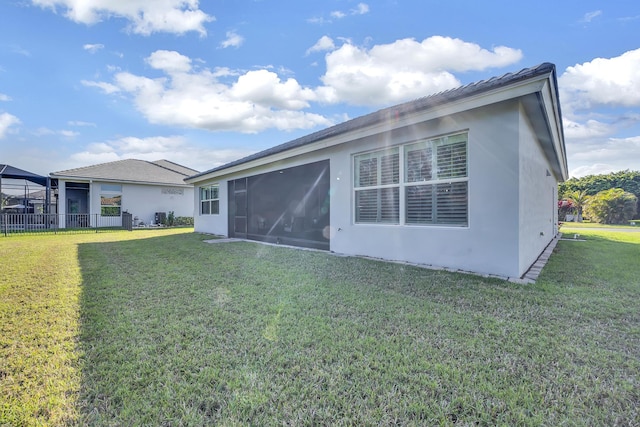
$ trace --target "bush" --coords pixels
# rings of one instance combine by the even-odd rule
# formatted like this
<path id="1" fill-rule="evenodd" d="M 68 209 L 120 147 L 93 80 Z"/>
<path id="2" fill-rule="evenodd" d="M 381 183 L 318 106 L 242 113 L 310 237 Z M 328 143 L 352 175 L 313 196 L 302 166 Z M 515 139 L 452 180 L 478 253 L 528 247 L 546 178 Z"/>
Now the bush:
<path id="1" fill-rule="evenodd" d="M 180 217 L 175 217 L 174 224 L 176 226 L 190 226 L 190 227 L 194 226 L 194 218 L 192 217 L 182 217 L 178 216 Z"/>
<path id="2" fill-rule="evenodd" d="M 586 215 L 593 221 L 606 224 L 626 224 L 634 217 L 637 211 L 637 198 L 634 194 L 627 192 L 620 188 L 614 188 L 602 191 L 591 197 L 586 207 Z"/>

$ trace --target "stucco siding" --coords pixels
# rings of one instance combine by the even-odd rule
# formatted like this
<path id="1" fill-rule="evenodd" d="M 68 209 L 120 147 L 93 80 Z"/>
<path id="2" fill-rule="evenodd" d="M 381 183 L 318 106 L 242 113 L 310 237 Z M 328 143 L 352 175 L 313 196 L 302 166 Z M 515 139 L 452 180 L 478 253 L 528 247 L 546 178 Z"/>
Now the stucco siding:
<path id="1" fill-rule="evenodd" d="M 151 185 L 129 184 L 122 184 L 122 212 L 126 211 L 130 213 L 146 224 L 150 224 L 155 222 L 155 212 L 163 212 L 167 214 L 172 210 L 175 216 L 193 216 L 194 206 L 193 201 L 194 187 L 159 186 Z M 91 213 L 100 214 L 100 198 L 101 194 L 116 194 L 102 191 L 102 182 L 95 181 L 90 185 L 91 203 Z"/>
<path id="2" fill-rule="evenodd" d="M 482 273 L 489 273 L 511 276 L 517 274 L 517 203 L 512 202 L 517 199 L 517 142 L 518 118 L 514 103 L 504 103 L 482 110 L 473 111 L 419 124 L 407 129 L 398 130 L 389 135 L 381 135 L 341 146 L 334 154 L 331 166 L 332 180 L 335 184 L 331 200 L 331 224 L 334 230 L 331 248 L 334 252 L 432 265 Z M 355 224 L 354 219 L 354 207 L 352 154 L 378 148 L 385 144 L 393 145 L 468 130 L 469 210 L 469 227 L 365 224 Z"/>
<path id="3" fill-rule="evenodd" d="M 227 202 L 228 188 L 226 179 L 207 181 L 201 183 L 197 183 L 194 188 L 194 231 L 203 233 L 207 233 L 222 236 L 228 236 L 228 207 Z M 200 214 L 200 187 L 209 186 L 210 185 L 219 184 L 219 214 Z"/>
<path id="4" fill-rule="evenodd" d="M 227 181 L 326 159 L 330 160 L 331 185 L 330 194 L 330 250 L 338 253 L 387 259 L 476 272 L 514 277 L 518 272 L 518 111 L 516 102 L 504 102 L 493 106 L 386 132 L 306 154 L 282 163 L 266 165 L 216 179 L 196 183 L 194 201 L 196 207 L 195 224 L 196 231 L 228 236 Z M 468 131 L 469 223 L 468 227 L 365 224 L 359 224 L 354 221 L 353 155 L 387 146 L 393 146 L 462 131 Z M 220 215 L 198 215 L 198 187 L 215 183 L 220 185 Z"/>
<path id="5" fill-rule="evenodd" d="M 261 192 L 289 191 L 288 169 L 308 164 L 307 173 L 312 174 L 312 162 L 329 161 L 330 184 L 323 183 L 322 191 L 330 190 L 329 249 L 337 253 L 372 257 L 517 278 L 521 277 L 557 232 L 556 204 L 557 180 L 566 178 L 566 163 L 554 65 L 543 65 L 385 109 L 282 144 L 192 177 L 186 181 L 195 184 L 196 230 L 228 235 L 229 212 L 235 212 L 235 206 L 248 206 L 244 187 L 253 180 L 234 182 L 234 201 L 227 197 L 228 181 L 252 176 L 254 183 L 263 178 L 259 175 L 280 170 L 282 178 L 267 177 L 271 186 Z M 220 184 L 220 215 L 198 215 L 198 186 L 211 183 Z M 259 240 L 267 235 L 246 231 L 249 214 L 259 216 L 259 200 L 241 214 L 234 214 L 234 233 Z M 271 218 L 273 212 L 264 208 L 265 218 Z M 294 223 L 282 223 L 284 231 L 294 233 L 285 225 Z M 287 243 L 278 238 L 274 242 Z"/>
<path id="6" fill-rule="evenodd" d="M 542 150 L 530 123 L 522 110 L 519 118 L 520 138 L 519 167 L 520 171 L 519 184 L 518 218 L 520 223 L 518 241 L 519 251 L 519 275 L 523 275 L 536 260 L 540 254 L 555 236 L 556 228 L 556 215 L 557 207 L 556 200 L 557 182 L 551 171 L 551 167 Z"/>

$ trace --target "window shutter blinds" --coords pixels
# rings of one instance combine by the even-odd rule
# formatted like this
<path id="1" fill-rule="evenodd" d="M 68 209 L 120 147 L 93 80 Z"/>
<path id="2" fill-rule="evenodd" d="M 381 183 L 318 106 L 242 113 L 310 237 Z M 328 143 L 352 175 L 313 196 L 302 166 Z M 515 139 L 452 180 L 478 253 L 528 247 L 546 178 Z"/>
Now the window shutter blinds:
<path id="1" fill-rule="evenodd" d="M 359 162 L 359 175 L 358 186 L 362 187 L 371 186 L 375 186 L 377 183 L 377 158 L 373 158 L 369 159 L 361 159 Z"/>
<path id="2" fill-rule="evenodd" d="M 427 181 L 432 179 L 432 151 L 430 147 L 407 151 L 406 158 L 406 178 L 407 182 L 412 182 Z"/>
<path id="3" fill-rule="evenodd" d="M 399 187 L 393 187 L 391 188 L 386 188 L 380 189 L 380 216 L 379 221 L 386 223 L 397 223 L 399 220 Z"/>
<path id="4" fill-rule="evenodd" d="M 441 145 L 437 147 L 438 178 L 441 179 L 461 177 L 467 177 L 466 141 L 451 144 Z"/>
<path id="5" fill-rule="evenodd" d="M 412 224 L 431 223 L 433 218 L 433 185 L 422 185 L 418 186 L 412 186 L 406 187 L 405 197 L 406 199 L 406 222 Z"/>
<path id="6" fill-rule="evenodd" d="M 392 153 L 392 154 L 381 156 L 381 185 L 393 184 L 397 184 L 399 181 L 399 153 Z"/>
<path id="7" fill-rule="evenodd" d="M 377 222 L 378 193 L 378 189 L 371 189 L 369 190 L 361 190 L 356 192 L 356 222 Z"/>
<path id="8" fill-rule="evenodd" d="M 453 182 L 455 183 L 436 184 L 436 197 L 437 199 L 435 224 L 467 225 L 468 221 L 468 182 Z"/>

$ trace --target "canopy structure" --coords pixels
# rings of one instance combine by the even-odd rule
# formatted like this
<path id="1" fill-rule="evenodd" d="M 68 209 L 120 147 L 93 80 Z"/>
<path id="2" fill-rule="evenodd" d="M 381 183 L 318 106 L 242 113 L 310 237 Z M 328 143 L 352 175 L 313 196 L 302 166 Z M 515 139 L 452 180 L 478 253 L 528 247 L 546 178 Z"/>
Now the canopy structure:
<path id="1" fill-rule="evenodd" d="M 5 164 L 0 164 L 0 195 L 2 188 L 2 179 L 9 179 L 24 180 L 38 184 L 46 188 L 46 193 L 45 208 L 47 211 L 50 203 L 50 196 L 51 182 L 50 178 L 17 168 L 13 166 Z"/>

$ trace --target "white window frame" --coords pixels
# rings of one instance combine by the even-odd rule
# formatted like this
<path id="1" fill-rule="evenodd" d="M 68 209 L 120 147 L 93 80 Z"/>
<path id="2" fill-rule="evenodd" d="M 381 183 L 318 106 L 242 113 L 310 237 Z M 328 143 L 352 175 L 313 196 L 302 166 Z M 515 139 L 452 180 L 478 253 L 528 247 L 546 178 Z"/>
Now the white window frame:
<path id="1" fill-rule="evenodd" d="M 353 224 L 382 225 L 432 226 L 469 227 L 469 185 L 468 130 L 439 137 L 419 140 L 393 147 L 353 155 L 353 179 L 352 192 Z M 396 150 L 399 155 L 399 166 L 396 182 L 389 184 L 381 184 L 381 158 Z M 397 188 L 397 221 L 384 220 L 380 215 L 382 192 L 387 188 Z M 377 214 L 375 220 L 372 213 L 363 221 L 358 204 L 361 197 L 367 190 L 372 196 L 375 189 L 379 193 L 369 199 L 377 198 Z M 377 177 L 375 182 L 360 184 L 360 165 L 362 160 L 378 159 Z M 409 167 L 409 155 L 420 147 L 426 152 L 422 159 L 430 162 L 422 169 L 413 174 Z M 428 199 L 414 199 L 418 205 L 412 216 L 409 192 L 413 190 L 431 194 Z M 447 160 L 451 161 L 446 169 L 438 163 Z M 449 152 L 443 152 L 443 147 L 453 147 Z M 421 205 L 424 211 L 420 219 L 415 214 L 420 215 Z"/>
<path id="2" fill-rule="evenodd" d="M 355 223 L 378 224 L 400 224 L 400 167 L 401 159 L 399 146 L 391 148 L 362 154 L 354 155 L 354 183 L 353 187 L 354 213 L 354 219 Z M 368 181 L 361 179 L 363 163 L 369 161 L 376 165 L 375 176 L 370 177 Z M 390 158 L 392 159 L 391 168 L 392 175 L 385 175 L 384 171 L 389 171 L 389 164 L 386 170 L 382 162 Z M 360 219 L 367 215 L 371 218 L 375 216 L 374 222 Z M 394 156 L 397 156 L 397 171 L 393 170 L 395 166 Z M 367 200 L 373 203 L 368 206 L 364 206 Z M 397 207 L 397 212 L 390 212 L 389 207 L 394 211 Z"/>
<path id="3" fill-rule="evenodd" d="M 199 215 L 218 215 L 219 213 L 220 188 L 219 184 L 212 184 L 200 187 L 199 188 Z"/>

